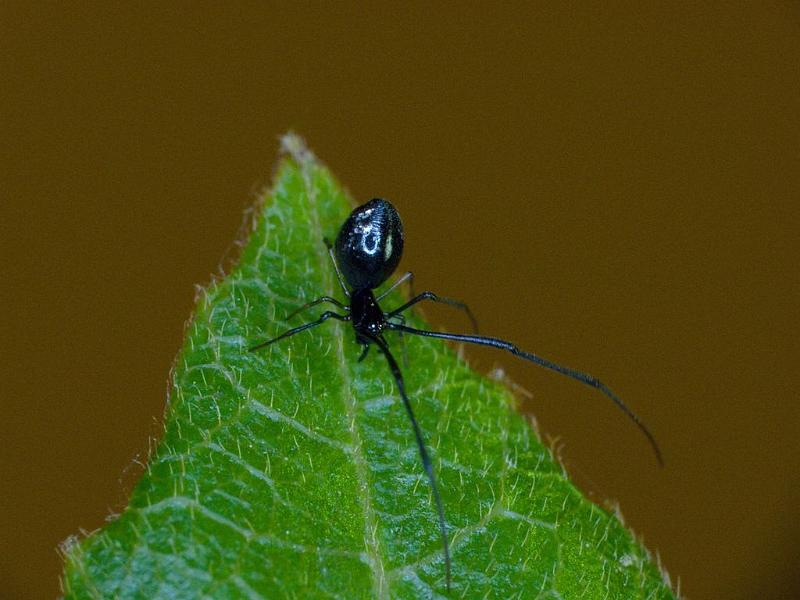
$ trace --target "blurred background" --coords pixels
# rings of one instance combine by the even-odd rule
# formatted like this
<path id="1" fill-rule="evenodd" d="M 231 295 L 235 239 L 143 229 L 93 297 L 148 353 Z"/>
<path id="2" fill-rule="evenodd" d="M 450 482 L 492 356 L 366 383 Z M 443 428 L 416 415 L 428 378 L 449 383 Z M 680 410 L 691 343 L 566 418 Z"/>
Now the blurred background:
<path id="1" fill-rule="evenodd" d="M 278 135 L 297 130 L 360 202 L 378 194 L 393 200 L 403 216 L 407 238 L 403 267 L 416 271 L 417 287 L 468 301 L 486 332 L 602 377 L 645 419 L 663 447 L 667 467 L 659 470 L 642 436 L 607 400 L 582 386 L 490 350 L 465 349 L 474 366 L 485 373 L 498 366 L 531 395 L 525 404 L 583 492 L 599 504 L 618 503 L 628 524 L 661 561 L 686 598 L 800 598 L 800 450 L 798 392 L 798 201 L 800 197 L 800 8 L 796 2 L 642 7 L 637 3 L 590 9 L 578 5 L 472 10 L 457 6 L 302 9 L 276 5 L 140 7 L 6 3 L 0 9 L 0 218 L 2 342 L 0 346 L 0 597 L 53 598 L 59 594 L 59 543 L 69 535 L 101 527 L 109 514 L 122 510 L 152 439 L 160 430 L 168 373 L 193 306 L 194 290 L 223 265 L 247 207 L 271 178 L 278 155 Z M 462 332 L 469 327 L 459 312 L 427 308 L 434 326 Z"/>

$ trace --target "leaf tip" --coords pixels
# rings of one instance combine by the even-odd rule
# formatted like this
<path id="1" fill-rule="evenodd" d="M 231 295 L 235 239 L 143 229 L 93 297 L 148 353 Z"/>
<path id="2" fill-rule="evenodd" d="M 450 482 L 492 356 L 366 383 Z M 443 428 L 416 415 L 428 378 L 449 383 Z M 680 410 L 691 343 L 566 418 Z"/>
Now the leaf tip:
<path id="1" fill-rule="evenodd" d="M 304 139 L 299 135 L 291 131 L 289 131 L 280 138 L 280 144 L 281 152 L 290 155 L 300 166 L 306 166 L 317 161 L 316 157 L 308 147 Z"/>

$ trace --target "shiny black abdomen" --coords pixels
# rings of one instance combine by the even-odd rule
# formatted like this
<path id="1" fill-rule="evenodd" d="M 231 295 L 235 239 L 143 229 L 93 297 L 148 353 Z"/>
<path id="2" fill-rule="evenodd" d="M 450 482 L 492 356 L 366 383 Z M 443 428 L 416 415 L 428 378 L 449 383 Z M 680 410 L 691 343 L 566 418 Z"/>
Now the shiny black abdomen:
<path id="1" fill-rule="evenodd" d="M 347 284 L 354 290 L 373 289 L 379 286 L 394 272 L 402 256 L 403 244 L 403 230 L 400 218 L 395 208 L 388 201 L 377 198 L 355 209 L 342 226 L 336 239 L 334 248 L 338 265 Z"/>

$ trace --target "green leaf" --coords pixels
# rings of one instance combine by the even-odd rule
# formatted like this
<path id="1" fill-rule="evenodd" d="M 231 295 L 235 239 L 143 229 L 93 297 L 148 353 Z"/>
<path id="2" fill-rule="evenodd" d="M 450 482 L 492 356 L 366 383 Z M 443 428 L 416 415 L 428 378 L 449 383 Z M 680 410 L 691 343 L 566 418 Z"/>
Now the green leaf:
<path id="1" fill-rule="evenodd" d="M 201 295 L 175 367 L 164 435 L 122 514 L 84 540 L 65 543 L 64 593 L 69 598 L 282 598 L 420 598 L 442 596 L 458 598 L 673 598 L 660 572 L 615 515 L 585 500 L 515 408 L 513 397 L 502 384 L 476 374 L 442 341 L 410 337 L 389 339 L 400 359 L 404 342 L 409 360 L 404 370 L 411 399 L 432 454 L 450 530 L 454 582 L 448 595 L 435 509 L 407 417 L 383 357 L 374 350 L 362 364 L 356 361 L 359 351 L 348 323 L 329 322 L 252 354 L 247 348 L 320 313 L 315 308 L 287 322 L 286 316 L 301 303 L 339 289 L 322 237 L 334 237 L 352 205 L 340 187 L 295 136 L 283 139 L 289 156 L 280 164 L 272 191 L 261 202 L 238 266 Z M 393 293 L 382 304 L 395 307 L 402 297 Z"/>

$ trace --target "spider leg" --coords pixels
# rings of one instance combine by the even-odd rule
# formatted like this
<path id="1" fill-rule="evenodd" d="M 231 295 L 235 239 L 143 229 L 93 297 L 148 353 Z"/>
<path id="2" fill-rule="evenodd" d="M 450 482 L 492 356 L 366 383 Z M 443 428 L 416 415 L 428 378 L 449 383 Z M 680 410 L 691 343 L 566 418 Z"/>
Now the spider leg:
<path id="1" fill-rule="evenodd" d="M 409 364 L 407 347 L 403 332 L 398 330 L 397 332 L 400 339 L 402 355 L 403 365 L 406 368 L 408 368 Z M 406 321 L 405 317 L 400 314 L 394 316 L 390 318 L 397 319 L 399 325 L 404 325 Z"/>
<path id="2" fill-rule="evenodd" d="M 513 354 L 540 366 L 559 373 L 597 389 L 616 404 L 637 426 L 648 440 L 655 454 L 658 463 L 663 467 L 664 463 L 660 449 L 653 435 L 642 421 L 609 387 L 593 376 L 555 363 L 537 355 L 522 350 L 510 342 L 496 338 L 483 336 L 443 333 L 417 329 L 403 325 L 387 323 L 388 328 L 411 334 L 493 347 L 508 351 Z"/>
<path id="3" fill-rule="evenodd" d="M 350 293 L 348 289 L 343 276 L 340 270 L 337 262 L 335 256 L 332 244 L 328 238 L 324 238 L 323 240 L 327 248 L 329 255 L 334 266 L 337 277 L 340 285 L 346 297 L 350 298 Z"/>
<path id="4" fill-rule="evenodd" d="M 326 311 L 316 320 L 291 329 L 272 339 L 266 341 L 248 349 L 252 352 L 272 344 L 278 341 L 319 325 L 331 317 L 343 321 L 350 321 L 350 315 L 340 315 L 330 311 Z"/>
<path id="5" fill-rule="evenodd" d="M 476 334 L 478 333 L 478 323 L 472 312 L 465 303 L 452 299 L 440 296 L 430 291 L 426 291 L 419 294 L 398 308 L 388 313 L 387 317 L 395 316 L 403 312 L 409 308 L 420 302 L 427 300 L 439 303 L 447 304 L 464 311 L 470 320 L 473 329 Z"/>
<path id="6" fill-rule="evenodd" d="M 363 361 L 366 357 L 368 353 L 370 346 L 369 344 L 364 344 L 364 347 L 361 354 L 357 360 L 359 363 Z"/>
<path id="7" fill-rule="evenodd" d="M 307 309 L 322 303 L 327 302 L 333 304 L 342 310 L 349 311 L 349 308 L 334 298 L 327 296 L 322 296 L 297 308 L 289 314 L 286 318 L 287 321 L 299 313 Z"/>
<path id="8" fill-rule="evenodd" d="M 370 341 L 374 342 L 386 358 L 402 399 L 413 429 L 422 463 L 428 478 L 437 510 L 440 530 L 444 553 L 447 589 L 450 590 L 451 582 L 451 563 L 447 530 L 443 507 L 431 460 L 425 444 L 423 435 L 415 416 L 405 389 L 404 380 L 400 368 L 391 353 L 386 342 L 380 337 L 370 337 Z"/>
<path id="9" fill-rule="evenodd" d="M 414 275 L 412 271 L 408 271 L 401 276 L 387 289 L 376 298 L 376 301 L 379 302 L 392 291 L 398 287 L 407 280 L 409 283 L 409 290 L 411 290 L 411 294 L 413 297 L 413 285 Z"/>

